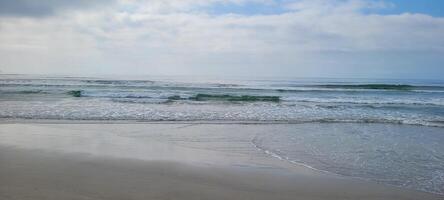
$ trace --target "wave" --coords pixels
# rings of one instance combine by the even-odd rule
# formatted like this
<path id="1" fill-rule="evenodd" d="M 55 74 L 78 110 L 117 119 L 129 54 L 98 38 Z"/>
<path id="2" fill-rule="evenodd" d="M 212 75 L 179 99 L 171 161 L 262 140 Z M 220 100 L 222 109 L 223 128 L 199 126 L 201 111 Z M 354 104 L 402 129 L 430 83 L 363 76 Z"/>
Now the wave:
<path id="1" fill-rule="evenodd" d="M 167 97 L 168 100 L 183 100 L 186 98 L 183 98 L 179 95 L 175 95 Z"/>
<path id="2" fill-rule="evenodd" d="M 331 84 L 333 85 L 326 84 L 328 85 L 317 85 L 318 87 L 325 88 L 335 88 L 354 89 L 363 89 L 382 90 L 411 90 L 416 87 L 415 86 L 403 84 L 360 84 L 354 85 L 342 84 L 337 85 Z"/>
<path id="3" fill-rule="evenodd" d="M 314 97 L 302 95 L 288 95 L 284 94 L 280 95 L 276 93 L 269 92 L 265 94 L 275 94 L 277 95 L 254 95 L 258 91 L 252 92 L 248 92 L 240 90 L 230 91 L 222 90 L 219 94 L 215 93 L 195 93 L 198 92 L 206 92 L 210 90 L 161 90 L 151 89 L 141 90 L 143 89 L 132 90 L 120 89 L 104 90 L 96 88 L 92 89 L 83 89 L 71 88 L 52 90 L 35 88 L 37 89 L 5 90 L 0 92 L 3 94 L 56 94 L 54 95 L 66 94 L 75 97 L 109 98 L 112 99 L 117 98 L 140 99 L 148 98 L 151 99 L 160 99 L 174 101 L 199 101 L 203 102 L 208 101 L 245 102 L 281 102 L 287 105 L 291 104 L 304 103 L 327 104 L 339 104 L 362 105 L 373 105 L 377 107 L 386 105 L 391 106 L 444 106 L 444 101 L 440 98 L 426 96 L 422 97 L 417 97 L 409 96 L 403 99 L 396 96 L 390 96 L 382 98 L 370 98 L 367 96 L 360 96 L 355 98 L 350 96 L 339 98 L 336 96 L 318 97 Z"/>
<path id="4" fill-rule="evenodd" d="M 82 91 L 80 90 L 71 90 L 73 91 L 69 91 L 66 93 L 74 97 L 82 97 Z"/>
<path id="5" fill-rule="evenodd" d="M 311 85 L 293 84 L 274 84 L 270 87 L 276 88 L 275 90 L 279 92 L 314 92 L 337 91 L 367 91 L 369 90 L 394 91 L 423 92 L 444 92 L 444 86 L 438 85 L 420 85 L 398 84 L 315 84 Z"/>
<path id="6" fill-rule="evenodd" d="M 99 92 L 95 92 L 80 90 L 72 90 L 65 93 L 73 97 L 82 97 L 101 98 L 121 99 L 150 99 L 155 98 L 149 94 L 138 93 L 118 92 L 102 92 L 104 93 Z"/>
<path id="7" fill-rule="evenodd" d="M 100 84 L 109 85 L 123 85 L 140 84 L 150 84 L 154 83 L 154 81 L 146 80 L 82 80 L 83 82 L 88 83 Z"/>
<path id="8" fill-rule="evenodd" d="M 241 95 L 219 94 L 203 94 L 202 93 L 186 98 L 182 97 L 179 95 L 173 95 L 166 98 L 169 100 L 181 100 L 202 101 L 221 101 L 240 102 L 277 102 L 281 101 L 280 97 L 278 96 L 265 96 L 245 95 Z"/>
<path id="9" fill-rule="evenodd" d="M 238 95 L 220 94 L 222 95 L 216 94 L 197 94 L 190 97 L 183 97 L 179 95 L 175 95 L 169 96 L 165 98 L 159 97 L 161 99 L 166 99 L 172 101 L 184 100 L 197 101 L 218 101 L 241 102 L 277 102 L 281 101 L 280 96 L 264 96 L 246 95 L 242 95 L 236 96 Z M 85 94 L 85 92 L 81 90 L 73 90 L 66 93 L 74 97 L 103 97 L 116 98 L 139 99 L 143 99 L 145 98 L 150 99 L 154 97 L 144 95 L 131 94 L 117 95 L 110 94 L 99 96 Z"/>
<path id="10" fill-rule="evenodd" d="M 138 104 L 164 104 L 171 103 L 171 100 L 154 99 L 150 98 L 115 98 L 111 99 L 112 102 L 121 103 Z"/>
<path id="11" fill-rule="evenodd" d="M 202 101 L 237 101 L 252 102 L 256 102 L 260 101 L 265 102 L 278 102 L 281 100 L 279 96 L 264 96 L 244 95 L 238 96 L 234 95 L 222 94 L 224 95 L 212 94 L 198 94 L 196 95 L 188 98 L 189 100 Z"/>
<path id="12" fill-rule="evenodd" d="M 132 93 L 122 92 L 97 94 L 80 90 L 72 90 L 65 93 L 74 97 L 91 97 L 114 98 L 141 99 L 162 99 L 172 101 L 213 101 L 242 102 L 279 102 L 294 103 L 312 103 L 323 104 L 327 103 L 340 104 L 361 105 L 374 106 L 397 106 L 395 105 L 404 106 L 443 106 L 444 102 L 439 101 L 411 100 L 402 100 L 378 99 L 374 100 L 362 99 L 335 99 L 331 98 L 327 99 L 317 98 L 309 98 L 272 96 L 252 95 L 248 95 L 244 94 L 240 95 L 226 94 L 211 94 L 201 93 L 191 96 L 181 96 L 176 94 L 169 96 L 160 96 L 148 93 Z"/>
<path id="13" fill-rule="evenodd" d="M 435 102 L 416 100 L 363 100 L 365 99 L 360 100 L 356 100 L 336 99 L 324 99 L 326 100 L 320 99 L 284 99 L 282 100 L 286 100 L 290 102 L 309 103 L 322 104 L 328 104 L 357 105 L 361 105 L 370 106 L 376 108 L 380 106 L 435 106 L 444 106 L 444 101 L 442 102 Z"/>
<path id="14" fill-rule="evenodd" d="M 178 118 L 174 116 L 168 116 L 150 118 L 140 117 L 136 115 L 131 116 L 81 116 L 53 115 L 49 116 L 33 115 L 16 115 L 0 114 L 0 119 L 7 120 L 56 120 L 89 121 L 113 121 L 125 123 L 147 123 L 170 122 L 185 123 L 208 124 L 296 124 L 319 123 L 347 123 L 370 124 L 386 124 L 403 125 L 420 126 L 431 127 L 444 128 L 444 120 L 430 120 L 432 121 L 423 120 L 391 119 L 364 118 L 360 119 L 340 119 L 328 118 L 306 119 L 267 120 L 251 119 L 234 119 L 212 118 L 201 117 L 191 118 L 182 117 Z"/>
<path id="15" fill-rule="evenodd" d="M 335 89 L 348 89 L 346 90 L 354 89 L 375 90 L 386 90 L 405 91 L 416 91 L 420 92 L 435 91 L 444 91 L 444 86 L 423 85 L 419 85 L 397 84 L 323 84 L 321 85 L 313 85 L 312 87 L 320 88 Z"/>
<path id="16" fill-rule="evenodd" d="M 88 90 L 89 88 L 96 89 L 102 88 L 105 89 L 138 90 L 154 90 L 175 91 L 180 90 L 185 91 L 205 93 L 210 92 L 209 90 L 217 90 L 221 93 L 239 92 L 246 93 L 296 93 L 340 93 L 357 92 L 366 93 L 376 91 L 383 91 L 412 92 L 420 94 L 423 93 L 444 93 L 444 86 L 424 85 L 426 86 L 414 85 L 388 84 L 331 84 L 309 85 L 294 85 L 290 84 L 286 85 L 246 85 L 214 83 L 196 84 L 158 82 L 147 80 L 93 80 L 59 81 L 53 82 L 46 80 L 35 82 L 30 82 L 26 81 L 22 82 L 0 80 L 0 87 L 17 88 L 29 87 L 33 89 L 42 89 L 51 92 L 48 90 L 59 90 L 63 89 L 72 90 Z"/>
<path id="17" fill-rule="evenodd" d="M 1 91 L 1 93 L 6 94 L 43 94 L 48 93 L 42 90 L 19 90 L 17 91 Z"/>

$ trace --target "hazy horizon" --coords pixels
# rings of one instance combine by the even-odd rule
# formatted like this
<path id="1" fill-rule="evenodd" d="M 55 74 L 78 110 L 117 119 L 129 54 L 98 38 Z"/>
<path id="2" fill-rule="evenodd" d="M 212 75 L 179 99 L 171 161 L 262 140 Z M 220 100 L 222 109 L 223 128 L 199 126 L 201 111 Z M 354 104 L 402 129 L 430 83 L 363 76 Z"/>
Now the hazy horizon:
<path id="1" fill-rule="evenodd" d="M 367 80 L 372 81 L 375 83 L 387 84 L 385 81 L 412 81 L 416 80 L 421 81 L 437 81 L 444 84 L 444 80 L 439 78 L 415 78 L 403 77 L 399 78 L 393 77 L 327 77 L 305 76 L 288 76 L 282 75 L 278 76 L 274 75 L 266 76 L 268 75 L 231 75 L 219 74 L 209 75 L 175 74 L 171 75 L 163 74 L 142 74 L 138 75 L 132 74 L 69 74 L 45 73 L 39 74 L 13 73 L 1 73 L 0 71 L 0 75 L 7 76 L 30 77 L 30 78 L 34 77 L 51 78 L 49 77 L 74 78 L 81 78 L 104 79 L 129 80 L 149 80 L 154 77 L 161 78 L 195 78 L 215 79 L 226 80 L 272 80 L 305 80 L 303 79 L 312 80 L 343 80 L 344 83 L 354 80 L 359 80 L 363 81 Z"/>

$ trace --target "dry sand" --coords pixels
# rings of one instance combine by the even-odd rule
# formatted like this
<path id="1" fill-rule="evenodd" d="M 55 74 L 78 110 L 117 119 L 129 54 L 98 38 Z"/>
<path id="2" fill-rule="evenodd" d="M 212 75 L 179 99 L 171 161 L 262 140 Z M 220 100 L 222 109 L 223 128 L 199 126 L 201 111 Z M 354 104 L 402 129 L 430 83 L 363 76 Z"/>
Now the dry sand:
<path id="1" fill-rule="evenodd" d="M 0 124 L 0 200 L 20 199 L 58 199 L 193 199 L 299 199 L 304 200 L 319 199 L 350 199 L 354 200 L 365 199 L 410 199 L 415 200 L 444 199 L 442 196 L 381 185 L 369 182 L 321 173 L 298 166 L 294 166 L 279 160 L 271 158 L 258 152 L 254 153 L 245 148 L 236 153 L 229 153 L 211 150 L 205 140 L 194 143 L 183 143 L 169 142 L 178 138 L 159 136 L 166 134 L 200 134 L 184 129 L 182 125 L 154 125 L 150 124 L 134 125 L 108 125 L 98 124 L 92 125 L 70 124 L 65 125 Z M 230 125 L 221 129 L 229 132 L 235 130 L 237 125 Z M 233 149 L 238 149 L 243 143 L 229 145 Z M 115 134 L 123 132 L 133 135 L 125 137 Z M 142 138 L 140 130 L 147 130 Z M 216 146 L 221 144 L 210 144 L 210 146 Z"/>

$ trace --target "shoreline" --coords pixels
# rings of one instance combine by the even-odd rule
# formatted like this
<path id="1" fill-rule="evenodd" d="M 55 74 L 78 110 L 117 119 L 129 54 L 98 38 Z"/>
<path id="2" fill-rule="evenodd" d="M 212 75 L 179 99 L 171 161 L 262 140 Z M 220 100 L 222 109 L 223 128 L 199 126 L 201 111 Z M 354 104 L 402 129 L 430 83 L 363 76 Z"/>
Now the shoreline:
<path id="1" fill-rule="evenodd" d="M 210 172 L 200 174 L 200 171 L 206 169 L 210 171 L 218 169 L 225 175 L 235 174 L 238 178 L 247 180 L 249 176 L 256 177 L 268 172 L 268 178 L 285 176 L 294 177 L 288 182 L 296 186 L 293 188 L 286 186 L 279 179 L 275 179 L 277 185 L 282 189 L 286 188 L 286 195 L 276 199 L 291 199 L 294 195 L 303 194 L 305 190 L 320 190 L 309 194 L 305 199 L 336 199 L 327 197 L 338 195 L 337 199 L 349 198 L 358 199 L 416 199 L 439 199 L 444 197 L 442 195 L 397 187 L 358 178 L 339 175 L 330 172 L 324 173 L 299 164 L 292 163 L 274 158 L 262 152 L 256 152 L 250 149 L 245 149 L 244 144 L 247 140 L 232 144 L 230 148 L 240 152 L 227 152 L 219 149 L 223 147 L 210 142 L 172 142 L 162 137 L 152 137 L 146 138 L 145 132 L 149 130 L 154 132 L 158 131 L 173 135 L 182 134 L 197 134 L 192 131 L 186 131 L 187 127 L 183 124 L 201 125 L 205 128 L 208 124 L 176 123 L 148 124 L 144 123 L 128 124 L 76 124 L 0 123 L 0 139 L 1 159 L 6 159 L 2 163 L 7 163 L 11 166 L 17 161 L 18 163 L 29 162 L 29 170 L 17 169 L 1 170 L 0 174 L 19 174 L 32 171 L 32 166 L 40 165 L 49 155 L 55 164 L 63 160 L 73 163 L 72 171 L 84 167 L 79 160 L 87 159 L 88 161 L 105 168 L 115 165 L 107 163 L 137 162 L 145 166 L 160 162 L 175 163 L 193 171 L 185 173 L 193 177 L 211 177 Z M 250 180 L 244 184 L 264 190 L 274 188 L 271 186 L 257 185 L 254 181 Z M 219 176 L 213 180 L 219 183 L 223 182 L 222 186 L 233 184 L 239 181 L 222 180 Z M 306 184 L 298 180 L 302 175 L 307 182 L 313 181 L 317 182 L 302 190 Z M 238 125 L 220 124 L 229 131 L 236 130 Z M 34 155 L 20 161 L 15 160 L 15 154 L 25 156 Z M 50 171 L 48 175 L 38 176 L 46 182 L 51 182 Z M 369 189 L 369 191 L 351 192 L 360 187 Z M 126 133 L 132 133 L 131 137 L 140 138 L 136 140 L 128 140 Z M 328 195 L 322 198 L 314 198 L 318 192 Z M 124 170 L 133 166 L 125 165 L 115 170 Z M 330 191 L 338 181 L 343 185 Z M 95 160 L 108 160 L 106 165 Z M 59 174 L 65 182 L 65 178 L 68 174 Z M 275 193 L 280 190 L 275 188 L 268 193 Z M 375 196 L 375 198 L 364 198 L 365 195 L 370 196 Z M 255 199 L 260 199 L 260 195 L 256 196 L 252 194 Z M 160 164 L 163 168 L 169 165 Z M 2 183 L 8 186 L 8 181 Z M 160 169 L 153 169 L 156 173 Z M 79 172 L 79 176 L 86 175 Z M 341 194 L 350 194 L 342 197 Z M 263 172 L 255 174 L 258 170 Z M 263 197 L 268 194 L 261 193 Z M 0 168 L 6 167 L 0 164 Z M 84 170 L 92 170 L 88 167 Z M 325 188 L 319 188 L 319 184 Z"/>
<path id="2" fill-rule="evenodd" d="M 278 120 L 274 121 L 268 120 L 261 121 L 247 120 L 244 121 L 240 120 L 235 121 L 229 120 L 132 120 L 102 119 L 98 120 L 86 119 L 37 119 L 15 118 L 0 118 L 0 124 L 190 124 L 215 125 L 219 124 L 234 125 L 262 125 L 287 124 L 291 125 L 304 124 L 333 124 L 337 123 L 348 124 L 348 123 L 355 124 L 384 124 L 397 125 L 414 126 L 425 127 L 444 128 L 444 122 L 438 121 L 437 124 L 430 124 L 428 125 L 411 123 L 413 124 L 398 122 L 371 121 L 352 121 L 346 120 L 342 121 L 328 120 L 302 121 L 288 120 Z"/>

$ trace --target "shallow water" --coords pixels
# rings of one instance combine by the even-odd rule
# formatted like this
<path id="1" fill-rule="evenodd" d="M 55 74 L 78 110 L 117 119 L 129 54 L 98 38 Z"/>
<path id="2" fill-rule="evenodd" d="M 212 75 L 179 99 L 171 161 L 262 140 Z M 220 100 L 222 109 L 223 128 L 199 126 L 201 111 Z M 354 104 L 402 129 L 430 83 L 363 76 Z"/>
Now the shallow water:
<path id="1" fill-rule="evenodd" d="M 425 191 L 444 194 L 444 128 L 404 125 L 379 124 L 343 123 L 313 123 L 307 124 L 280 126 L 273 130 L 267 130 L 278 134 L 263 134 L 255 138 L 254 142 L 257 147 L 274 157 L 296 163 L 304 164 L 316 169 L 347 176 L 356 177 L 388 184 Z"/>

